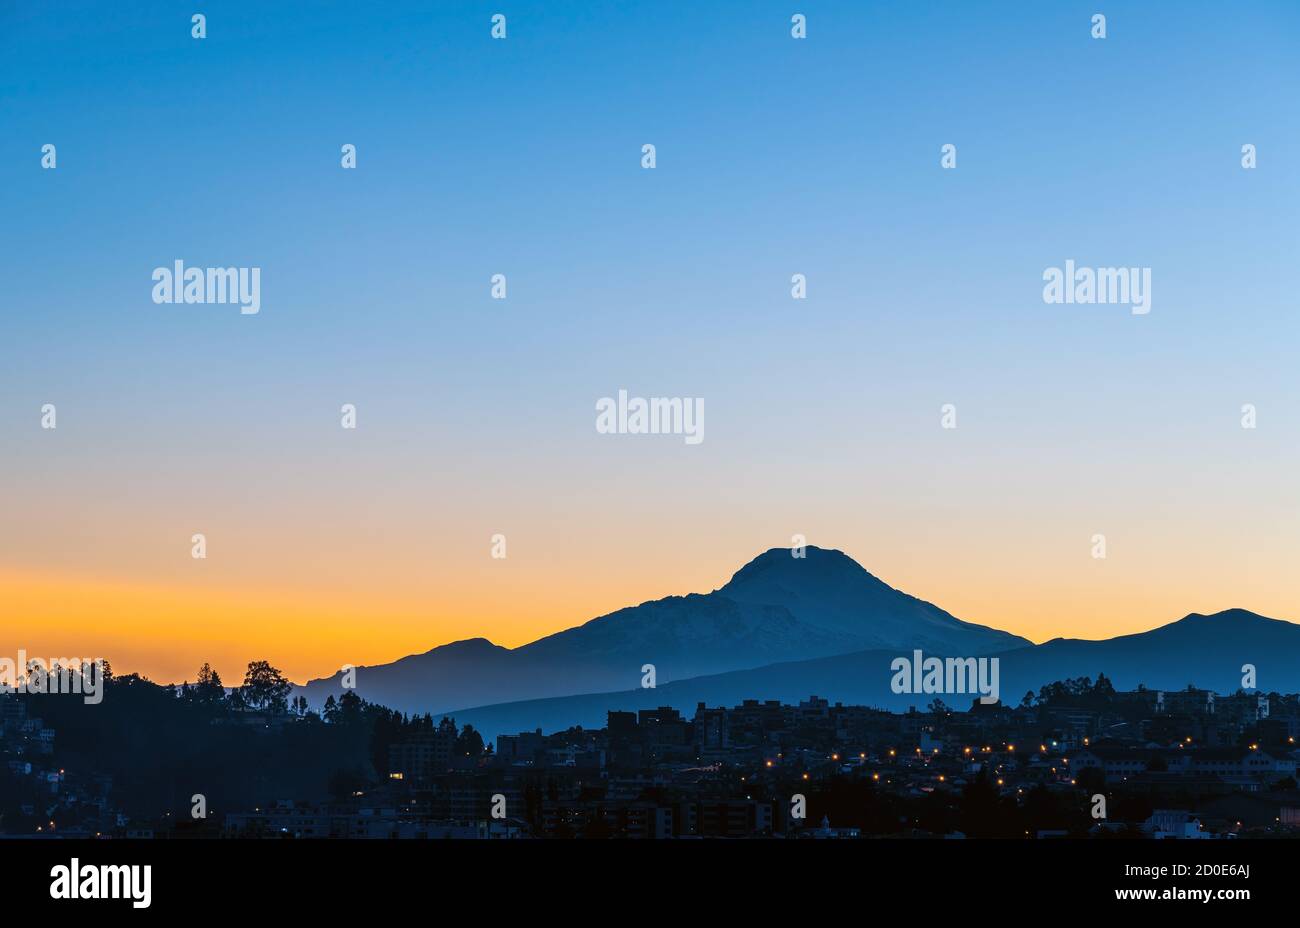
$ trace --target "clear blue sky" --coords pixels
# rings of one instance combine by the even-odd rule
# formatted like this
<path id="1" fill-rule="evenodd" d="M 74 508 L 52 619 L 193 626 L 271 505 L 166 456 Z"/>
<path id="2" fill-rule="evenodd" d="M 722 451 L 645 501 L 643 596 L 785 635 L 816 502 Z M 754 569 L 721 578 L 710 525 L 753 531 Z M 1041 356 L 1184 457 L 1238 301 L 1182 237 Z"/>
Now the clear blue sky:
<path id="1" fill-rule="evenodd" d="M 85 534 L 89 522 L 177 534 L 246 511 L 306 564 L 391 561 L 384 537 L 470 538 L 477 558 L 486 536 L 508 523 L 571 589 L 605 568 L 619 572 L 597 598 L 533 612 L 527 583 L 514 590 L 539 631 L 590 617 L 582 611 L 700 587 L 798 530 L 964 617 L 1045 638 L 1052 585 L 1007 602 L 1025 557 L 1069 560 L 1052 576 L 1081 634 L 1147 577 L 1161 594 L 1124 620 L 1142 628 L 1204 605 L 1300 609 L 1300 585 L 1249 565 L 1295 562 L 1300 395 L 1296 374 L 1300 4 L 1087 2 L 349 3 L 292 2 L 17 3 L 0 1 L 1 430 L 12 497 L 0 553 L 16 567 L 170 583 L 184 569 Z M 637 394 L 706 398 L 705 444 L 606 441 L 593 430 L 595 400 L 625 387 Z M 1152 314 L 1138 318 L 1119 306 L 1045 306 L 1041 272 L 1066 261 L 1153 268 Z M 152 304 L 150 271 L 173 262 L 262 267 L 262 311 Z M 1110 599 L 1079 608 L 1088 535 L 1109 528 L 1146 557 Z M 290 589 L 319 585 L 307 567 L 270 564 L 262 551 L 210 581 L 231 589 L 279 577 Z M 279 526 L 359 485 L 372 496 L 288 535 Z M 339 446 L 339 403 L 358 403 L 365 446 Z M 34 409 L 59 402 L 59 445 L 32 430 Z M 1200 536 L 1207 564 L 1235 564 L 1220 577 L 1187 567 L 1187 546 Z M 1243 452 L 1238 408 L 1257 403 L 1261 426 Z M 940 404 L 959 407 L 958 435 L 938 430 Z M 488 299 L 491 274 L 508 274 L 509 300 Z M 364 570 L 354 585 L 393 588 L 393 576 Z M 809 300 L 789 299 L 792 273 L 808 274 Z M 492 13 L 508 15 L 509 39 L 489 38 Z M 341 144 L 358 146 L 358 170 L 339 169 Z M 191 13 L 208 15 L 208 39 L 190 38 Z M 942 144 L 958 145 L 958 169 L 939 169 Z M 42 144 L 57 144 L 58 170 L 40 170 Z M 791 13 L 807 14 L 809 38 L 790 38 Z M 1259 169 L 1240 168 L 1241 144 L 1258 146 Z M 658 168 L 640 170 L 640 145 L 657 145 Z M 1090 38 L 1092 13 L 1108 15 L 1108 38 Z M 434 545 L 421 563 L 455 560 Z"/>

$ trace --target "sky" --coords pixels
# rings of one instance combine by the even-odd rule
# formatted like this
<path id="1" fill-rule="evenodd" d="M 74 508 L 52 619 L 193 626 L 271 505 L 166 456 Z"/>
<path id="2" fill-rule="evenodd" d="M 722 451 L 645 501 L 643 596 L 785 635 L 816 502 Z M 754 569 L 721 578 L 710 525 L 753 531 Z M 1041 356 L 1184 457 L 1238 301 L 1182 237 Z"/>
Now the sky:
<path id="1" fill-rule="evenodd" d="M 753 556 L 794 539 L 845 551 L 880 579 L 964 618 L 1041 640 L 1129 633 L 1230 606 L 1300 621 L 1300 390 L 1296 370 L 1300 122 L 1300 5 L 1196 3 L 507 3 L 150 2 L 0 3 L 0 651 L 107 657 L 116 669 L 179 682 L 208 660 L 232 681 L 249 660 L 267 659 L 298 681 L 480 635 L 510 647 L 644 600 L 717 588 Z M 1151 309 L 1043 302 L 1043 272 L 1065 264 L 1152 268 Z M 224 304 L 154 304 L 152 271 L 178 260 L 197 267 L 260 267 L 261 312 Z M 599 434 L 595 403 L 618 393 L 704 400 L 704 437 Z M 791 14 L 807 16 L 807 39 L 791 38 Z M 206 13 L 207 38 L 191 38 L 192 13 Z M 807 276 L 807 299 L 791 299 L 794 273 Z M 356 405 L 357 428 L 340 427 L 342 404 Z M 506 275 L 507 299 L 491 298 L 492 275 Z M 356 145 L 357 168 L 340 167 L 342 145 Z M 507 16 L 507 38 L 490 37 L 495 12 Z M 956 145 L 956 169 L 940 166 L 942 145 Z M 1242 145 L 1256 145 L 1257 168 L 1242 168 Z M 44 144 L 56 145 L 57 168 L 41 168 Z M 56 406 L 57 428 L 41 428 L 43 405 Z M 194 533 L 206 536 L 207 558 L 191 557 Z M 1097 11 L 1107 15 L 1105 39 L 1090 35 Z M 944 404 L 956 407 L 956 429 L 940 426 Z M 1242 405 L 1255 405 L 1256 428 L 1242 428 Z"/>

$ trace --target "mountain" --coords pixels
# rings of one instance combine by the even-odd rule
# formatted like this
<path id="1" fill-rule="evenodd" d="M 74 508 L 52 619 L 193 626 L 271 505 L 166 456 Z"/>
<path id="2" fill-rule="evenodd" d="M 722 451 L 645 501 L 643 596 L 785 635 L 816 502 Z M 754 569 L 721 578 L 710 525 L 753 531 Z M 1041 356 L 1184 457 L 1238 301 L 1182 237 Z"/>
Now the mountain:
<path id="1" fill-rule="evenodd" d="M 617 611 L 512 650 L 479 638 L 455 642 L 384 665 L 357 668 L 356 690 L 363 698 L 408 712 L 439 712 L 453 708 L 639 687 L 645 664 L 654 664 L 658 683 L 766 665 L 782 660 L 817 658 L 874 648 L 911 650 L 914 646 L 973 656 L 1029 644 L 1012 634 L 960 621 L 947 612 L 886 585 L 842 552 L 809 546 L 799 558 L 789 549 L 769 549 L 739 570 L 724 587 L 709 593 L 668 597 Z M 317 706 L 340 692 L 341 674 L 308 683 L 297 691 Z"/>
<path id="2" fill-rule="evenodd" d="M 861 648 L 899 648 L 946 649 L 953 653 L 976 655 L 1029 643 L 1019 636 L 962 621 L 939 608 L 888 586 L 840 551 L 809 547 L 803 560 L 791 557 L 790 549 L 773 549 L 759 556 L 736 573 L 716 594 L 740 603 L 781 605 L 808 623 L 827 630 L 850 634 L 863 642 Z"/>
<path id="3" fill-rule="evenodd" d="M 1250 663 L 1256 670 L 1256 686 L 1264 692 L 1300 692 L 1300 624 L 1267 617 L 1239 608 L 1208 615 L 1193 613 L 1178 621 L 1144 632 L 1097 641 L 1057 638 L 1031 648 L 1012 651 L 1003 656 L 1003 679 L 1021 687 L 1019 694 L 1004 682 L 1003 691 L 1010 701 L 1017 702 L 1035 679 L 1045 683 L 1068 677 L 1107 675 L 1117 688 L 1135 688 L 1140 682 L 1153 689 L 1184 689 L 1190 684 L 1221 693 L 1232 693 L 1242 686 L 1243 666 Z"/>
<path id="4" fill-rule="evenodd" d="M 1059 639 L 988 655 L 998 659 L 1001 701 L 1014 705 L 1028 692 L 1060 679 L 1105 674 L 1117 689 L 1135 689 L 1140 683 L 1151 689 L 1185 689 L 1189 684 L 1227 694 L 1241 687 L 1243 664 L 1255 666 L 1257 687 L 1263 691 L 1300 692 L 1300 625 L 1233 608 L 1213 615 L 1195 614 L 1146 632 L 1102 640 Z M 976 694 L 893 693 L 891 662 L 910 651 L 890 649 L 865 651 L 808 660 L 786 662 L 670 683 L 653 689 L 637 689 L 478 707 L 453 713 L 458 723 L 472 725 L 487 737 L 541 727 L 547 733 L 574 725 L 603 728 L 607 711 L 673 706 L 689 717 L 700 702 L 712 707 L 737 705 L 746 698 L 796 703 L 813 695 L 839 702 L 905 711 L 910 705 L 922 709 L 937 697 L 955 709 L 967 709 Z M 966 656 L 940 650 L 926 651 L 924 657 Z"/>

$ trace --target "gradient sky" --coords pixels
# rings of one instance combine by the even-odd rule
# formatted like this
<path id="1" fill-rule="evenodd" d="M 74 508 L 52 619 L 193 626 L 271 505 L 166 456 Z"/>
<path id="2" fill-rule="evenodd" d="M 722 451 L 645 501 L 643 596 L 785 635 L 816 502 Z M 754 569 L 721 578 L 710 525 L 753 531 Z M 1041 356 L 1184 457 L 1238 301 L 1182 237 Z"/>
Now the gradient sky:
<path id="1" fill-rule="evenodd" d="M 300 680 L 478 635 L 512 646 L 632 603 L 719 586 L 747 560 L 795 535 L 847 552 L 884 581 L 969 619 L 1033 637 L 1107 637 L 1233 606 L 1300 621 L 1300 385 L 1296 367 L 1300 125 L 1300 5 L 1196 3 L 542 3 L 17 3 L 0 0 L 0 648 L 37 655 L 106 655 L 117 669 L 180 681 L 207 659 L 230 681 L 261 657 Z M 705 440 L 596 434 L 595 401 L 618 391 L 705 398 Z M 179 259 L 196 266 L 261 266 L 262 310 L 152 303 L 152 269 Z M 1043 304 L 1042 272 L 1065 263 L 1152 267 L 1153 308 Z M 790 13 L 808 15 L 808 39 L 789 38 Z M 488 18 L 506 13 L 510 38 L 493 42 Z M 509 276 L 508 300 L 489 299 L 492 274 Z M 358 430 L 339 428 L 341 404 L 358 405 Z M 194 11 L 208 14 L 208 39 L 189 38 Z M 358 146 L 358 170 L 339 168 L 341 144 Z M 58 430 L 40 429 L 41 404 L 57 404 Z M 939 169 L 942 144 L 958 145 L 958 169 Z M 789 298 L 794 272 L 808 275 L 809 299 Z M 58 170 L 39 168 L 44 143 L 58 145 Z M 1240 168 L 1242 144 L 1258 146 L 1259 169 Z M 1240 428 L 1241 404 L 1258 406 L 1258 429 Z M 640 169 L 640 145 L 657 145 L 658 168 Z M 192 533 L 208 536 L 208 559 L 190 558 Z M 1091 39 L 1089 18 L 1107 13 L 1108 38 Z M 958 407 L 958 429 L 940 429 L 942 404 Z M 1108 559 L 1091 558 L 1092 534 L 1107 535 Z M 508 559 L 489 556 L 496 532 L 508 536 Z"/>

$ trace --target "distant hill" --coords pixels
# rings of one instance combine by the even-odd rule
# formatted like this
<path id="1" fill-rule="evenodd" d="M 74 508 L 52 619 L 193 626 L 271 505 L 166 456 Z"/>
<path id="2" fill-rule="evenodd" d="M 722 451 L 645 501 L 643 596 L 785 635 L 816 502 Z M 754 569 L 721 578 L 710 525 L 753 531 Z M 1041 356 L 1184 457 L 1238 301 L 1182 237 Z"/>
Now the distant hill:
<path id="1" fill-rule="evenodd" d="M 1227 694 L 1240 688 L 1243 664 L 1254 664 L 1261 691 L 1300 692 L 1300 625 L 1234 609 L 1211 615 L 1191 614 L 1178 621 L 1147 632 L 1096 641 L 1064 639 L 997 652 L 1002 702 L 1017 705 L 1026 693 L 1061 679 L 1106 674 L 1117 688 L 1183 689 L 1189 684 Z M 456 722 L 471 724 L 487 737 L 541 727 L 547 733 L 574 725 L 603 728 L 607 711 L 673 706 L 689 716 L 701 701 L 709 706 L 733 706 L 748 698 L 796 703 L 814 694 L 828 700 L 904 711 L 911 705 L 923 710 L 936 694 L 895 694 L 891 689 L 893 659 L 911 655 L 910 649 L 877 649 L 700 677 L 642 689 L 484 706 L 455 711 Z M 950 708 L 967 709 L 975 695 L 937 694 Z M 969 656 L 963 653 L 924 649 L 926 657 Z"/>
<path id="2" fill-rule="evenodd" d="M 1256 687 L 1265 692 L 1300 692 L 1300 624 L 1270 618 L 1242 609 L 1231 609 L 1210 615 L 1193 613 L 1177 621 L 1145 632 L 1096 641 L 1060 638 L 1003 655 L 1003 678 L 1022 690 L 1017 694 L 1004 683 L 1003 690 L 1018 700 L 1028 688 L 1062 678 L 1105 673 L 1117 688 L 1134 688 L 1141 682 L 1154 689 L 1182 689 L 1191 684 L 1221 693 L 1232 693 L 1241 687 L 1243 665 L 1252 664 L 1256 669 Z"/>
<path id="3" fill-rule="evenodd" d="M 644 664 L 654 664 L 659 683 L 767 665 L 780 660 L 817 658 L 876 648 L 909 650 L 916 647 L 972 656 L 1029 644 L 1024 638 L 959 620 L 941 609 L 887 586 L 842 552 L 809 546 L 801 559 L 781 547 L 765 552 L 739 570 L 723 588 L 708 593 L 669 597 L 618 611 L 512 650 L 479 638 L 456 642 L 383 665 L 357 668 L 357 693 L 367 700 L 407 712 L 442 711 L 452 708 L 638 687 Z M 313 705 L 320 706 L 329 695 L 341 693 L 339 673 L 298 689 Z"/>

